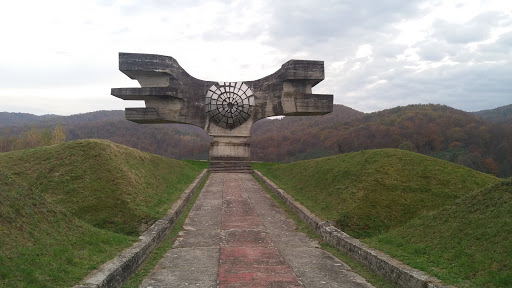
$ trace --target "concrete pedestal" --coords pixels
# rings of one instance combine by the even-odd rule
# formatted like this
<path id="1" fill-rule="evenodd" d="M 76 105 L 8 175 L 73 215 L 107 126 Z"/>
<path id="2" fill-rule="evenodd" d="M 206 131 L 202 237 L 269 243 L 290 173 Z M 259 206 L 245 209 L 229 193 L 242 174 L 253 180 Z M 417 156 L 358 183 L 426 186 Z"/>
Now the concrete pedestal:
<path id="1" fill-rule="evenodd" d="M 214 136 L 214 140 L 210 145 L 210 153 L 209 155 L 210 161 L 250 161 L 250 145 L 248 141 L 249 137 L 231 136 Z"/>
<path id="2" fill-rule="evenodd" d="M 210 162 L 210 172 L 245 172 L 249 173 L 253 171 L 250 164 L 250 145 L 248 141 L 249 137 L 239 136 L 215 136 L 213 141 L 210 145 L 210 152 L 209 156 Z"/>

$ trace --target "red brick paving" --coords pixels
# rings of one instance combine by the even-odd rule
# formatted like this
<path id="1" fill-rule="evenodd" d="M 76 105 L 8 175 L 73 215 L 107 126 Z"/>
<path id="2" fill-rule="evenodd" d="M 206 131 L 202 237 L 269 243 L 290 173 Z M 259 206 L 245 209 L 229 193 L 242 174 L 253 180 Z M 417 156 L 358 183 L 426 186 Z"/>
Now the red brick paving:
<path id="1" fill-rule="evenodd" d="M 231 215 L 227 215 L 223 212 L 223 219 L 221 228 L 224 230 L 237 229 L 263 229 L 263 226 L 259 217 L 260 216 L 243 216 Z"/>
<path id="2" fill-rule="evenodd" d="M 286 265 L 285 261 L 277 249 L 273 248 L 259 247 L 221 247 L 221 260 L 225 265 L 230 266 L 279 266 Z"/>
<path id="3" fill-rule="evenodd" d="M 225 237 L 221 245 L 218 280 L 220 288 L 243 287 L 303 287 L 293 271 L 273 244 L 249 198 L 243 192 L 243 188 L 237 176 L 233 175 L 228 175 L 224 186 L 222 220 L 221 228 Z"/>
<path id="4" fill-rule="evenodd" d="M 235 266 L 221 265 L 219 271 L 219 287 L 284 287 L 303 287 L 299 282 L 292 270 L 288 265 L 274 266 Z"/>

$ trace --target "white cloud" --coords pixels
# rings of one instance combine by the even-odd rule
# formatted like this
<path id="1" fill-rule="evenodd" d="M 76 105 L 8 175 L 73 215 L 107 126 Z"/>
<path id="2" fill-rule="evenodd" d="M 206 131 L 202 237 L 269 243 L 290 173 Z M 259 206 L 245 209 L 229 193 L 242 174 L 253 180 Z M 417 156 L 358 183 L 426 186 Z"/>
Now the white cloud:
<path id="1" fill-rule="evenodd" d="M 371 57 L 373 53 L 373 50 L 372 45 L 368 44 L 362 44 L 364 45 L 360 45 L 356 52 L 356 58 L 362 58 Z"/>
<path id="2" fill-rule="evenodd" d="M 428 1 L 371 0 L 359 1 L 314 0 L 282 1 L 211 1 L 195 0 L 164 1 L 160 0 L 44 1 L 19 1 L 3 2 L 0 12 L 0 29 L 3 39 L 0 54 L 0 110 L 38 113 L 69 114 L 102 109 L 120 109 L 138 105 L 109 96 L 110 87 L 136 87 L 137 83 L 118 71 L 118 52 L 152 53 L 173 56 L 192 76 L 206 80 L 222 81 L 255 80 L 274 72 L 288 59 L 312 59 L 325 61 L 326 79 L 314 88 L 314 93 L 333 93 L 335 101 L 366 112 L 415 103 L 441 103 L 468 110 L 487 109 L 510 104 L 511 63 L 512 59 L 512 2 L 490 0 Z"/>

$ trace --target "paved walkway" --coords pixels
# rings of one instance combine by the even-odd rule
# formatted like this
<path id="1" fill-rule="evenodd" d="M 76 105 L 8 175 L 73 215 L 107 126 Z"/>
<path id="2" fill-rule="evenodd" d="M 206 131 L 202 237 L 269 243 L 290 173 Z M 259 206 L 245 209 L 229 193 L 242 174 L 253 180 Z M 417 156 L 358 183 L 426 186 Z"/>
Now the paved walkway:
<path id="1" fill-rule="evenodd" d="M 302 287 L 373 287 L 351 269 L 327 252 L 318 248 L 318 243 L 308 238 L 305 234 L 295 231 L 295 224 L 266 193 L 250 174 L 238 173 L 212 173 L 188 217 L 177 241 L 153 271 L 143 282 L 140 287 Z"/>

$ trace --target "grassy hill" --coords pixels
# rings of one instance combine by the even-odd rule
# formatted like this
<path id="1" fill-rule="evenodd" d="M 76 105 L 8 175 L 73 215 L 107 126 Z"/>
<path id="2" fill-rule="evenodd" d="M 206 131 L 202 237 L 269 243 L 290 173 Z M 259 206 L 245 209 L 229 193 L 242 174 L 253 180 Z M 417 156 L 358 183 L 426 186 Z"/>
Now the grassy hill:
<path id="1" fill-rule="evenodd" d="M 512 182 L 509 178 L 490 187 L 472 193 L 437 211 L 423 215 L 411 221 L 402 227 L 366 241 L 370 245 L 401 259 L 410 265 L 427 272 L 441 279 L 446 283 L 464 287 L 512 287 Z"/>
<path id="2" fill-rule="evenodd" d="M 173 203 L 200 172 L 202 167 L 146 153 L 104 140 L 82 140 L 62 144 L 12 152 L 0 153 L 0 248 L 0 287 L 66 287 L 74 284 L 99 265 L 112 257 L 135 241 L 140 232 L 166 213 Z"/>
<path id="3" fill-rule="evenodd" d="M 512 284 L 512 246 L 510 240 L 512 236 L 512 180 L 504 180 L 445 161 L 407 151 L 391 149 L 380 149 L 357 152 L 330 157 L 284 164 L 274 164 L 268 163 L 254 164 L 254 168 L 260 171 L 286 191 L 320 218 L 333 221 L 340 229 L 370 245 L 387 253 L 418 269 L 431 273 L 446 283 L 472 287 L 506 287 Z"/>
<path id="4" fill-rule="evenodd" d="M 322 219 L 335 221 L 337 226 L 354 237 L 365 237 L 374 236 L 400 226 L 420 215 L 450 204 L 459 198 L 498 181 L 498 178 L 452 163 L 408 151 L 393 149 L 377 149 L 285 164 L 258 164 L 254 166 Z"/>

